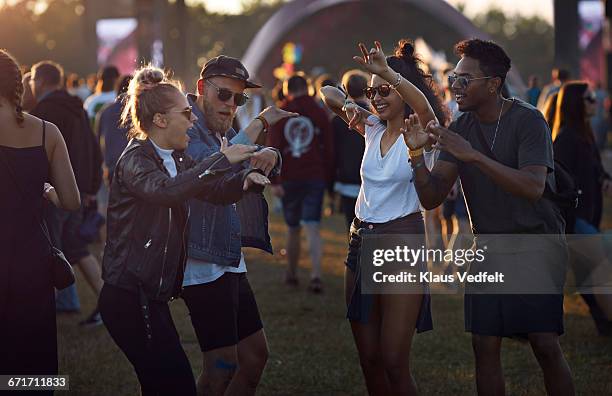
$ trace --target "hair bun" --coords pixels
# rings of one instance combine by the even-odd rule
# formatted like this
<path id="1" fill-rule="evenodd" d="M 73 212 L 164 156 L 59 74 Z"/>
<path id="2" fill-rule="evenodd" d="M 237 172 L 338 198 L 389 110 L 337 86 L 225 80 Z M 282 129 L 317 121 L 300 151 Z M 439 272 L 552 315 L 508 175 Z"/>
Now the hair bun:
<path id="1" fill-rule="evenodd" d="M 403 39 L 399 41 L 397 46 L 395 50 L 395 56 L 406 59 L 410 59 L 414 57 L 414 51 L 415 51 L 413 42 L 407 39 Z"/>
<path id="2" fill-rule="evenodd" d="M 138 89 L 140 92 L 148 90 L 153 88 L 165 80 L 165 76 L 164 72 L 160 69 L 155 67 L 145 67 L 136 74 L 135 79 L 138 85 Z"/>

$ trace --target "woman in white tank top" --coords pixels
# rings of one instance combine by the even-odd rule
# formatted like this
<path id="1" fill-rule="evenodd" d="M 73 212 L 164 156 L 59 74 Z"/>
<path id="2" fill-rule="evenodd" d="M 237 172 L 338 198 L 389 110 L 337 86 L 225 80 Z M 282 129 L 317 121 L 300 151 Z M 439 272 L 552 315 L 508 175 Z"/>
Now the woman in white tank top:
<path id="1" fill-rule="evenodd" d="M 369 112 L 349 101 L 341 90 L 333 87 L 322 87 L 321 94 L 326 105 L 347 122 L 349 126 L 365 138 L 365 150 L 361 166 L 362 183 L 355 210 L 356 216 L 351 227 L 349 250 L 346 263 L 346 299 L 351 326 L 369 394 L 416 394 L 416 385 L 410 371 L 409 361 L 411 344 L 415 329 L 419 332 L 432 329 L 430 301 L 427 285 L 422 285 L 420 292 L 409 294 L 361 294 L 361 267 L 372 266 L 371 262 L 360 261 L 361 236 L 365 234 L 411 234 L 424 239 L 424 227 L 420 204 L 412 179 L 413 170 L 410 164 L 407 141 L 411 139 L 428 139 L 425 134 L 406 134 L 409 123 L 405 118 L 415 112 L 423 126 L 436 118 L 442 123 L 446 122 L 447 114 L 431 83 L 431 78 L 423 73 L 411 42 L 402 39 L 393 56 L 385 58 L 380 43 L 375 41 L 375 47 L 368 51 L 363 44 L 359 44 L 362 56 L 353 58 L 372 74 L 371 83 L 366 92 L 374 113 Z M 418 150 L 409 156 L 425 155 L 429 167 L 433 161 L 433 152 Z"/>

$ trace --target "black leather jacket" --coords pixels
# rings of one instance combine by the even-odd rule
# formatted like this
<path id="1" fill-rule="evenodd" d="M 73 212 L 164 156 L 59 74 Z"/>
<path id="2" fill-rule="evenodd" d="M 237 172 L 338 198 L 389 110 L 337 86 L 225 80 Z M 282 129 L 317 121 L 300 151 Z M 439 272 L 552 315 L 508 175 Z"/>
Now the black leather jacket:
<path id="1" fill-rule="evenodd" d="M 110 190 L 107 225 L 107 239 L 103 260 L 103 280 L 109 284 L 136 292 L 142 292 L 151 300 L 166 301 L 180 294 L 186 258 L 187 225 L 189 216 L 187 199 L 194 197 L 221 205 L 227 205 L 242 199 L 244 178 L 254 170 L 245 170 L 239 173 L 229 172 L 232 166 L 222 153 L 216 153 L 198 162 L 182 152 L 173 152 L 177 168 L 177 176 L 172 178 L 167 172 L 160 157 L 149 140 L 140 141 L 134 139 L 126 147 L 116 166 Z"/>

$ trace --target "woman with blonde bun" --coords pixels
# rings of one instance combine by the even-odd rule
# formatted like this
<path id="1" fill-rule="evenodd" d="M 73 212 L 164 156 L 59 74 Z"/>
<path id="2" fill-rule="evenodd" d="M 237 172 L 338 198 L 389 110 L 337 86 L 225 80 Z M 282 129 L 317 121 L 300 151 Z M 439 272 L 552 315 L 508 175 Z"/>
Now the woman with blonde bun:
<path id="1" fill-rule="evenodd" d="M 227 204 L 239 200 L 245 190 L 270 183 L 265 176 L 252 170 L 245 170 L 239 173 L 228 173 L 232 165 L 250 158 L 256 147 L 223 143 L 221 151 L 197 163 L 184 153 L 189 139 L 186 133 L 196 119 L 177 83 L 167 79 L 162 70 L 149 66 L 138 71 L 130 82 L 123 115 L 123 122 L 133 126 L 129 134 L 131 139 L 117 163 L 111 183 L 108 210 L 107 234 L 108 238 L 104 253 L 103 266 L 104 286 L 99 297 L 99 306 L 103 321 L 113 339 L 134 367 L 140 383 L 142 395 L 196 395 L 194 377 L 170 314 L 168 302 L 180 295 L 185 262 L 188 215 L 187 199 L 196 198 L 219 204 Z"/>

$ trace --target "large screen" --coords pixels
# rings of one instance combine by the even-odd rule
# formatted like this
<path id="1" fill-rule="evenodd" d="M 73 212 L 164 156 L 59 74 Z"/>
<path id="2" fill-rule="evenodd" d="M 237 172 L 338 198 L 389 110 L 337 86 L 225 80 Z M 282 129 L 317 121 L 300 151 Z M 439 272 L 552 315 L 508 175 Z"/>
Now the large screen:
<path id="1" fill-rule="evenodd" d="M 122 74 L 127 74 L 131 73 L 135 70 L 137 63 L 138 51 L 136 33 L 138 23 L 135 18 L 120 18 L 116 19 L 101 19 L 96 22 L 96 30 L 98 42 L 97 57 L 98 65 L 102 66 L 111 64 L 116 66 Z"/>

